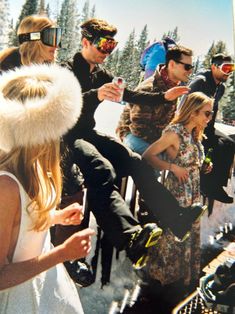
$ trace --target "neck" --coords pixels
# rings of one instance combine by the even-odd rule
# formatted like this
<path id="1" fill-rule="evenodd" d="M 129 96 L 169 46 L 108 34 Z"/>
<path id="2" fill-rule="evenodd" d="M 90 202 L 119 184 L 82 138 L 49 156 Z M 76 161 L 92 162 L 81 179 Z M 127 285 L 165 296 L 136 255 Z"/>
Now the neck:
<path id="1" fill-rule="evenodd" d="M 191 122 L 188 123 L 184 126 L 190 134 L 191 132 L 192 134 L 192 131 L 195 127 L 196 126 L 195 123 Z"/>
<path id="2" fill-rule="evenodd" d="M 94 70 L 95 64 L 93 64 L 93 63 L 89 61 L 89 59 L 86 54 L 84 50 L 82 48 L 81 53 L 83 57 L 89 65 L 90 67 L 90 72 L 92 72 L 93 68 Z"/>
<path id="3" fill-rule="evenodd" d="M 170 72 L 167 68 L 167 74 L 169 79 L 176 84 L 179 84 L 181 82 L 176 78 L 175 77 L 172 72 L 171 74 Z"/>

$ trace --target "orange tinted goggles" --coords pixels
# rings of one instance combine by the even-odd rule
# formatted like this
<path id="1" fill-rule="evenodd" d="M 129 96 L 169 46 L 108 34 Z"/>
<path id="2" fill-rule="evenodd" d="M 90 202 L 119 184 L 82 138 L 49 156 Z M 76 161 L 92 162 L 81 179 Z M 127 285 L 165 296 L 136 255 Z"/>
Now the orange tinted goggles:
<path id="1" fill-rule="evenodd" d="M 111 54 L 115 47 L 117 46 L 118 42 L 113 39 L 114 38 L 98 37 L 100 38 L 96 38 L 93 42 L 93 44 L 96 48 L 98 50 L 103 53 L 107 54 Z"/>
<path id="2" fill-rule="evenodd" d="M 225 63 L 221 64 L 220 66 L 218 66 L 221 71 L 226 74 L 230 74 L 231 72 L 235 71 L 235 64 L 233 63 Z"/>

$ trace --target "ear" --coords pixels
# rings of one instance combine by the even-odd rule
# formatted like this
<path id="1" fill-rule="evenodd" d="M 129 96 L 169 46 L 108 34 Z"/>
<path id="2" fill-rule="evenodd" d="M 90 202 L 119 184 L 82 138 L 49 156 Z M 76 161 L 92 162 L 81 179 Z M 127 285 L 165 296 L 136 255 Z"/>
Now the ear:
<path id="1" fill-rule="evenodd" d="M 170 59 L 172 60 L 169 60 L 168 65 L 168 69 L 172 69 L 174 65 L 174 60 Z"/>
<path id="2" fill-rule="evenodd" d="M 84 36 L 82 39 L 82 46 L 85 48 L 89 47 L 90 43 Z"/>

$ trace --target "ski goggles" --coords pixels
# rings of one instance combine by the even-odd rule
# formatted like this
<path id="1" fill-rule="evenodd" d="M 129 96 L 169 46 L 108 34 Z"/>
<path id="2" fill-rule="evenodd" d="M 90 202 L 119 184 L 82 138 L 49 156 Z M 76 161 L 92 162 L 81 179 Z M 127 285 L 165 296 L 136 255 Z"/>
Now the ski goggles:
<path id="1" fill-rule="evenodd" d="M 111 54 L 113 50 L 114 50 L 118 43 L 118 42 L 113 39 L 114 38 L 98 37 L 97 39 L 96 37 L 92 43 L 96 48 L 96 49 L 102 53 L 107 54 Z"/>
<path id="2" fill-rule="evenodd" d="M 223 63 L 220 65 L 218 65 L 218 67 L 220 70 L 221 71 L 225 74 L 227 74 L 227 75 L 233 72 L 234 70 L 235 72 L 235 64 L 233 63 Z"/>
<path id="3" fill-rule="evenodd" d="M 61 43 L 62 29 L 60 28 L 56 28 L 52 27 L 54 28 L 48 28 L 44 29 L 41 31 L 37 32 L 33 32 L 22 34 L 21 34 L 18 36 L 19 40 L 20 45 L 21 44 L 28 41 L 36 41 L 41 40 L 43 44 L 48 46 L 55 47 L 61 47 Z"/>

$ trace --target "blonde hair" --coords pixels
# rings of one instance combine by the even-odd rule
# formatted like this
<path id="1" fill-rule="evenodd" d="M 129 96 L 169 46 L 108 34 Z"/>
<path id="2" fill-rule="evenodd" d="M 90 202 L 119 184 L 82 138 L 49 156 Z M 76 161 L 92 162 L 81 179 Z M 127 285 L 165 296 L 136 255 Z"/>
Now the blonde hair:
<path id="1" fill-rule="evenodd" d="M 29 65 L 32 63 L 42 63 L 46 60 L 47 56 L 45 51 L 45 47 L 42 42 L 40 40 L 36 41 L 31 41 L 25 42 L 21 44 L 19 50 L 21 57 L 21 61 L 23 65 Z M 49 28 L 55 26 L 54 22 L 47 17 L 46 16 L 42 16 L 32 15 L 33 16 L 28 16 L 24 18 L 21 22 L 17 31 L 17 35 L 33 32 L 37 32 L 41 31 L 46 28 Z"/>
<path id="2" fill-rule="evenodd" d="M 209 103 L 212 104 L 214 100 L 210 98 L 201 92 L 193 92 L 186 97 L 182 105 L 179 110 L 176 114 L 174 118 L 172 120 L 170 124 L 174 124 L 179 123 L 185 125 L 190 122 L 190 120 L 192 117 L 192 113 L 199 113 L 199 112 L 205 105 Z M 198 141 L 202 139 L 204 130 L 200 129 L 196 127 L 193 131 L 193 135 L 195 140 Z"/>
<path id="3" fill-rule="evenodd" d="M 60 152 L 59 141 L 53 141 L 40 145 L 21 147 L 16 147 L 8 153 L 2 151 L 0 155 L 0 169 L 9 171 L 15 175 L 22 184 L 26 192 L 29 196 L 31 200 L 27 207 L 27 211 L 31 215 L 33 222 L 32 230 L 42 230 L 49 226 L 49 211 L 57 205 L 60 201 L 62 181 L 60 167 Z M 2 90 L 3 96 L 8 99 L 20 101 L 23 103 L 28 99 L 33 98 L 40 98 L 47 95 L 47 88 L 52 84 L 49 78 L 45 76 L 37 76 L 36 80 L 29 76 L 22 76 L 9 81 Z"/>
<path id="4" fill-rule="evenodd" d="M 13 51 L 17 50 L 17 47 L 9 47 L 11 48 L 6 48 L 0 51 L 0 62 L 3 62 L 12 52 L 13 54 Z"/>

